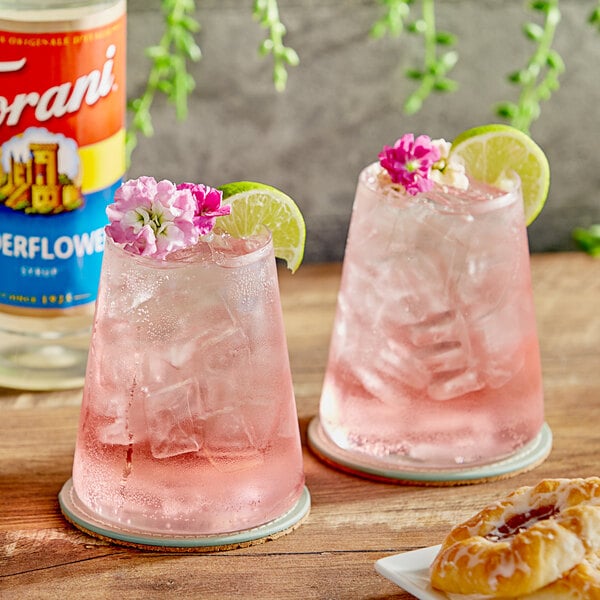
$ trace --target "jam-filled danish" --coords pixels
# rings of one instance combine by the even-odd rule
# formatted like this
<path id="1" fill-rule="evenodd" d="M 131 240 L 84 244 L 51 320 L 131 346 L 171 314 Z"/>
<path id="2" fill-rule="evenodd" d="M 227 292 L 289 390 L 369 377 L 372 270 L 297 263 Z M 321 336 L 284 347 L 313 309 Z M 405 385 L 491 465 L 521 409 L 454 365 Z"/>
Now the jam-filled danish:
<path id="1" fill-rule="evenodd" d="M 547 479 L 532 487 L 519 488 L 504 499 L 489 505 L 467 521 L 453 528 L 445 540 L 431 567 L 431 586 L 449 593 L 486 595 L 492 597 L 517 598 L 538 590 L 558 580 L 583 561 L 585 557 L 600 551 L 600 478 L 593 477 L 585 479 Z"/>

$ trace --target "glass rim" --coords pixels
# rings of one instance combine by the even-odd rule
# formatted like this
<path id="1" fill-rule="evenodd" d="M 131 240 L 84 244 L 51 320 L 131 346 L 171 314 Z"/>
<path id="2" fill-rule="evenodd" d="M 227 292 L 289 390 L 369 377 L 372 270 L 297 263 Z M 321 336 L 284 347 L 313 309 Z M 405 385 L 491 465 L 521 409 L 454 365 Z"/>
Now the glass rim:
<path id="1" fill-rule="evenodd" d="M 480 198 L 468 197 L 468 190 L 438 185 L 431 191 L 421 192 L 413 196 L 399 190 L 392 189 L 385 191 L 372 183 L 373 177 L 383 169 L 378 162 L 373 162 L 365 167 L 359 174 L 358 183 L 374 194 L 385 203 L 393 206 L 404 207 L 419 204 L 427 204 L 432 206 L 441 213 L 458 215 L 487 213 L 511 205 L 522 198 L 522 186 L 520 176 L 513 170 L 505 172 L 505 179 L 513 184 L 512 189 L 505 190 L 474 180 L 480 185 L 490 189 L 489 196 Z"/>
<path id="2" fill-rule="evenodd" d="M 205 254 L 201 255 L 193 250 L 203 243 L 210 245 L 210 235 L 221 236 L 218 232 L 201 237 L 198 243 L 194 246 L 173 252 L 165 259 L 158 259 L 154 257 L 136 254 L 126 251 L 123 245 L 116 242 L 105 232 L 105 246 L 109 246 L 117 252 L 146 268 L 163 269 L 176 269 L 194 265 L 204 265 L 210 267 L 233 268 L 257 262 L 263 258 L 263 256 L 273 252 L 273 239 L 270 229 L 262 224 L 259 231 L 251 236 L 240 238 L 228 236 L 232 239 L 253 242 L 257 245 L 234 255 L 220 254 L 218 247 L 211 259 L 207 259 Z"/>

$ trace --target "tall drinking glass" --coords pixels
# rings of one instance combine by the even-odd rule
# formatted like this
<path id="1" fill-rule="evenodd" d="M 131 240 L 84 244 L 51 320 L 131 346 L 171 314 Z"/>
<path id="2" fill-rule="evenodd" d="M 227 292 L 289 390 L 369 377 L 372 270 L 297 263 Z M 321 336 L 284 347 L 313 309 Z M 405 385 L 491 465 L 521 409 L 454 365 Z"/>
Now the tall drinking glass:
<path id="1" fill-rule="evenodd" d="M 520 186 L 516 175 L 511 191 L 503 191 L 472 181 L 467 190 L 439 186 L 413 196 L 380 184 L 378 163 L 360 173 L 348 238 L 329 357 L 320 404 L 320 416 L 309 425 L 309 440 L 314 450 L 326 460 L 344 469 L 375 478 L 437 482 L 479 480 L 527 468 L 544 459 L 549 451 L 550 433 L 544 424 L 542 379 L 532 293 L 528 247 Z"/>
<path id="2" fill-rule="evenodd" d="M 60 499 L 64 514 L 80 528 L 121 542 L 145 547 L 222 548 L 244 545 L 294 528 L 307 514 L 310 502 L 304 479 L 300 439 L 271 237 L 266 228 L 260 235 L 244 240 L 215 235 L 210 242 L 201 241 L 192 248 L 178 251 L 161 261 L 128 253 L 107 237 L 71 481 L 64 486 Z"/>

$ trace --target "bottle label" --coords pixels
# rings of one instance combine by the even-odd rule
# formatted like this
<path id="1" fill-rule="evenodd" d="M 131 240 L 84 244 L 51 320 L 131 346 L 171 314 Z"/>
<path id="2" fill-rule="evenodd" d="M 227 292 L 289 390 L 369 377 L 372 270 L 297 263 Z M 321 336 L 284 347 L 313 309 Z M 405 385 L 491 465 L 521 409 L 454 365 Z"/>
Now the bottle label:
<path id="1" fill-rule="evenodd" d="M 104 242 L 105 210 L 120 183 L 125 170 L 125 52 L 126 22 L 123 14 L 113 22 L 93 29 L 30 33 L 5 31 L 0 26 L 0 274 L 0 305 L 41 309 L 62 309 L 93 302 L 96 298 Z"/>

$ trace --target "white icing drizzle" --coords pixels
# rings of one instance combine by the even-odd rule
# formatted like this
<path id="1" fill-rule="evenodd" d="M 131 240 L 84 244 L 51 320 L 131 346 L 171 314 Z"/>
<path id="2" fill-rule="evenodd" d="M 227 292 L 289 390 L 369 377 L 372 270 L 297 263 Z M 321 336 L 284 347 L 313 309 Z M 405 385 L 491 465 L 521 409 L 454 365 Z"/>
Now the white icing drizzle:
<path id="1" fill-rule="evenodd" d="M 520 490 L 504 502 L 498 501 L 488 506 L 492 510 L 502 507 L 502 513 L 496 518 L 484 524 L 477 522 L 467 529 L 469 537 L 483 536 L 492 545 L 498 542 L 509 543 L 510 538 L 527 529 L 541 519 L 549 521 L 544 532 L 533 530 L 530 535 L 543 535 L 548 539 L 554 539 L 559 527 L 553 518 L 566 508 L 576 503 L 569 501 L 573 494 L 587 499 L 583 503 L 600 506 L 600 497 L 595 495 L 588 499 L 589 493 L 585 488 L 586 484 L 585 480 L 558 479 L 559 484 L 555 490 L 547 492 L 538 492 L 535 487 Z M 490 572 L 488 580 L 491 589 L 496 590 L 501 578 L 510 579 L 518 570 L 526 574 L 531 573 L 531 568 L 517 552 L 502 553 L 503 560 Z M 468 575 L 479 563 L 481 558 L 476 547 L 464 545 L 452 554 L 452 561 L 447 557 L 443 558 L 440 566 L 444 569 L 450 563 L 460 564 L 460 568 Z M 524 514 L 524 522 L 514 532 L 502 533 L 502 528 L 506 529 L 507 520 Z M 488 595 L 473 595 L 447 594 L 453 600 L 480 600 L 492 598 Z M 596 570 L 600 570 L 600 555 L 589 556 L 590 566 Z M 577 552 L 575 546 L 581 543 L 574 537 L 572 548 L 563 548 L 567 552 Z M 543 509 L 537 518 L 534 512 Z M 553 506 L 555 510 L 544 510 Z M 596 492 L 600 495 L 600 489 Z"/>

